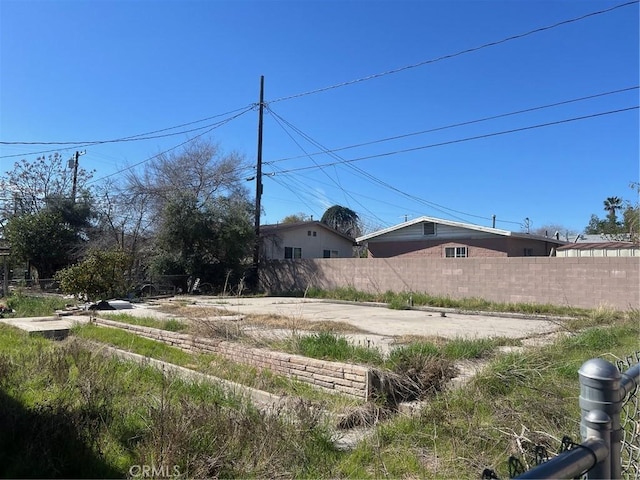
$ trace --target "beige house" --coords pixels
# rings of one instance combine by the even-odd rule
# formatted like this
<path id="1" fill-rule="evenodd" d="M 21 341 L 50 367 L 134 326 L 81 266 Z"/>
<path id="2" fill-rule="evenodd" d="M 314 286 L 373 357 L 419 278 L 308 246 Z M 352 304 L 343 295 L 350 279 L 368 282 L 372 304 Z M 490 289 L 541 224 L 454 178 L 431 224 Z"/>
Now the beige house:
<path id="1" fill-rule="evenodd" d="M 353 256 L 354 239 L 337 231 L 318 221 L 301 222 L 266 225 L 261 226 L 260 233 L 262 241 L 262 255 L 265 260 L 325 258 L 349 258 Z"/>
<path id="2" fill-rule="evenodd" d="M 458 258 L 479 257 L 511 257 L 534 256 L 552 256 L 556 248 L 567 243 L 556 238 L 523 233 L 423 216 L 407 222 L 356 238 L 358 244 L 367 246 L 370 258 L 405 257 Z"/>

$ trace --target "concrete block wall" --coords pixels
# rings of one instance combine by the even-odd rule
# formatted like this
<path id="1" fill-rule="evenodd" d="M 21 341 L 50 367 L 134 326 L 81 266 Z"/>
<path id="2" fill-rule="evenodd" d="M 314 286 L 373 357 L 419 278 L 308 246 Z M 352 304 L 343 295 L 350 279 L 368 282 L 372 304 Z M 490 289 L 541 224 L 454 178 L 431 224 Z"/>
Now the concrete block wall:
<path id="1" fill-rule="evenodd" d="M 302 356 L 272 351 L 261 348 L 252 348 L 235 343 L 217 339 L 198 337 L 187 334 L 128 324 L 101 318 L 95 318 L 95 324 L 128 330 L 142 337 L 163 342 L 190 352 L 201 352 L 217 354 L 235 362 L 255 367 L 259 369 L 268 369 L 274 373 L 287 376 L 336 393 L 346 394 L 365 400 L 370 399 L 372 392 L 372 373 L 368 367 L 337 362 L 323 361 Z"/>
<path id="2" fill-rule="evenodd" d="M 309 287 L 329 289 L 351 286 L 357 290 L 373 293 L 392 292 L 416 292 L 459 299 L 473 297 L 504 303 L 532 303 L 587 308 L 610 307 L 622 310 L 640 307 L 640 257 L 573 258 L 551 257 L 437 258 L 369 258 L 269 261 L 261 271 L 261 287 L 270 294 L 291 291 L 303 291 Z"/>

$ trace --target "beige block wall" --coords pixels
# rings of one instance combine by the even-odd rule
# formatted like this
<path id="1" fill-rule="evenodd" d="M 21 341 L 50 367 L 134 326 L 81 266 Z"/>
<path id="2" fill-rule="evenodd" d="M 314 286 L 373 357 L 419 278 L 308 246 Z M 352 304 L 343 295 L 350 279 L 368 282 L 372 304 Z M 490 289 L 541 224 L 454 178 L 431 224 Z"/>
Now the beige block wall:
<path id="1" fill-rule="evenodd" d="M 187 334 L 167 331 L 153 328 L 127 324 L 106 319 L 96 318 L 95 323 L 105 326 L 129 330 L 140 336 L 163 342 L 190 352 L 204 352 L 217 354 L 235 362 L 255 367 L 259 369 L 267 369 L 277 374 L 288 376 L 326 390 L 357 397 L 364 400 L 369 399 L 372 393 L 372 378 L 373 374 L 368 367 L 337 362 L 329 362 L 296 355 L 259 348 L 252 348 L 223 340 L 197 337 Z"/>
<path id="2" fill-rule="evenodd" d="M 479 297 L 491 301 L 509 303 L 519 302 L 590 308 L 608 306 L 618 309 L 640 308 L 640 258 L 628 257 L 584 258 L 536 257 L 492 257 L 459 259 L 402 257 L 397 258 L 333 259 L 329 261 L 322 259 L 282 262 L 268 262 L 261 270 L 261 284 L 265 291 L 272 293 L 303 291 L 310 286 L 328 289 L 340 287 L 351 287 L 366 292 L 379 293 L 387 291 L 424 293 L 455 298 Z"/>

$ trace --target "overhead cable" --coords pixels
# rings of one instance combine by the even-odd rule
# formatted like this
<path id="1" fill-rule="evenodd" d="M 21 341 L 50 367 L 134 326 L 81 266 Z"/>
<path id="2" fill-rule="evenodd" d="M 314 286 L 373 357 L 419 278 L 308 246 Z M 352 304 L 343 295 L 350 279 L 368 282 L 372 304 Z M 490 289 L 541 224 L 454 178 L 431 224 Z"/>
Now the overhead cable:
<path id="1" fill-rule="evenodd" d="M 407 198 L 411 199 L 463 222 L 467 221 L 450 212 L 452 212 L 463 215 L 468 217 L 472 217 L 487 220 L 491 220 L 491 218 L 468 213 L 453 209 L 421 198 L 407 193 L 391 185 L 368 172 L 350 163 L 343 164 L 350 168 L 363 177 L 395 192 Z M 318 148 L 324 149 L 324 153 L 340 161 L 344 161 L 344 159 L 336 154 L 332 151 L 327 149 L 321 144 L 299 129 L 275 113 L 271 107 L 268 108 L 274 117 L 278 117 L 294 131 Z M 377 219 L 383 223 L 386 223 L 369 210 L 363 207 Z M 507 223 L 520 224 L 520 222 L 501 220 L 501 222 Z M 317 166 L 318 164 L 312 159 Z"/>
<path id="2" fill-rule="evenodd" d="M 308 154 L 273 160 L 263 163 L 266 165 L 313 156 L 321 155 L 331 152 L 338 152 L 361 147 L 425 134 L 479 123 L 521 114 L 569 104 L 592 99 L 639 89 L 640 86 L 636 86 L 628 87 L 607 92 L 595 94 L 563 101 L 524 109 L 512 112 L 504 113 L 478 119 L 461 122 L 410 133 L 393 136 L 329 150 L 324 150 Z"/>
<path id="3" fill-rule="evenodd" d="M 191 133 L 205 129 L 209 129 L 203 133 L 207 133 L 245 114 L 253 109 L 253 105 L 242 109 L 238 109 L 228 113 L 240 112 L 230 117 L 226 118 L 215 123 L 192 129 L 160 135 L 152 135 L 152 134 L 178 128 L 180 126 L 172 127 L 152 132 L 114 139 L 79 142 L 10 142 L 0 141 L 0 145 L 45 145 L 74 146 L 74 148 L 83 148 L 102 144 L 149 140 L 152 139 L 163 138 Z M 42 151 L 0 156 L 0 159 L 4 158 L 19 157 L 49 153 L 58 151 L 60 149 L 54 149 Z M 204 121 L 201 120 L 181 125 L 185 126 Z M 220 114 L 208 119 L 219 117 L 227 114 Z"/>
<path id="4" fill-rule="evenodd" d="M 469 137 L 410 148 L 361 157 L 322 164 L 318 166 L 312 166 L 300 167 L 284 170 L 280 173 L 286 173 L 305 170 L 309 170 L 334 165 L 351 163 L 368 159 L 377 158 L 416 151 L 442 146 L 498 136 L 561 124 L 625 112 L 633 110 L 637 110 L 640 106 L 636 106 L 615 110 L 593 114 L 540 124 L 514 129 Z"/>
<path id="5" fill-rule="evenodd" d="M 450 54 L 445 55 L 413 64 L 383 72 L 329 86 L 301 93 L 279 98 L 270 101 L 267 103 L 274 103 L 310 95 L 378 78 L 452 58 L 502 44 L 507 42 L 526 37 L 531 35 L 576 22 L 595 16 L 603 14 L 638 3 L 638 0 L 631 1 L 602 10 L 590 13 L 577 17 L 515 35 Z"/>
<path id="6" fill-rule="evenodd" d="M 89 184 L 115 176 L 132 169 L 145 163 L 161 155 L 165 154 L 189 143 L 200 137 L 201 137 L 209 133 L 215 129 L 237 118 L 249 110 L 246 110 L 241 113 L 234 116 L 226 119 L 225 121 L 219 122 L 211 128 L 189 139 L 162 152 L 149 157 L 143 160 L 132 165 L 105 176 L 100 177 L 87 183 Z"/>
<path id="7" fill-rule="evenodd" d="M 371 215 L 383 223 L 383 220 L 377 216 L 364 205 L 352 196 L 340 185 L 339 180 L 335 179 L 324 170 L 324 168 L 320 167 L 322 172 L 347 196 L 350 198 Z M 307 153 L 304 149 L 293 137 L 284 127 L 282 122 L 286 122 L 289 126 L 290 124 L 277 114 L 267 105 L 267 109 L 269 113 L 271 113 L 278 124 L 298 147 L 304 152 Z M 319 166 L 313 158 L 309 157 L 315 164 Z"/>

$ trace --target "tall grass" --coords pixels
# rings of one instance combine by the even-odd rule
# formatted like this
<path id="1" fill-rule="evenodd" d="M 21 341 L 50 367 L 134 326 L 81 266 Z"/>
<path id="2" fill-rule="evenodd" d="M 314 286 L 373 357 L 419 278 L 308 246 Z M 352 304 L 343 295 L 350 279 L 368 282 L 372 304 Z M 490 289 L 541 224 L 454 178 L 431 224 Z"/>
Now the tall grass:
<path id="1" fill-rule="evenodd" d="M 0 476 L 16 478 L 123 478 L 131 475 L 130 467 L 137 465 L 164 466 L 186 478 L 218 478 L 331 477 L 333 466 L 341 454 L 333 448 L 326 423 L 318 411 L 302 401 L 282 415 L 265 414 L 211 384 L 193 384 L 139 365 L 96 356 L 73 342 L 56 344 L 29 336 L 5 326 L 0 326 L 0 344 L 13 344 L 18 338 L 20 346 L 0 355 L 0 368 L 5 374 L 1 377 L 0 418 L 3 434 L 0 438 Z"/>
<path id="2" fill-rule="evenodd" d="M 48 296 L 28 295 L 18 291 L 10 295 L 6 300 L 6 306 L 14 311 L 9 316 L 12 317 L 27 317 L 52 316 L 56 310 L 65 308 L 70 301 L 57 296 Z"/>
<path id="3" fill-rule="evenodd" d="M 295 351 L 302 355 L 314 358 L 337 361 L 350 361 L 355 363 L 370 364 L 382 364 L 382 354 L 378 349 L 365 347 L 351 344 L 343 337 L 337 335 L 331 332 L 320 332 L 315 334 L 307 336 L 303 336 L 293 341 Z"/>

